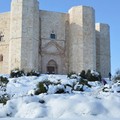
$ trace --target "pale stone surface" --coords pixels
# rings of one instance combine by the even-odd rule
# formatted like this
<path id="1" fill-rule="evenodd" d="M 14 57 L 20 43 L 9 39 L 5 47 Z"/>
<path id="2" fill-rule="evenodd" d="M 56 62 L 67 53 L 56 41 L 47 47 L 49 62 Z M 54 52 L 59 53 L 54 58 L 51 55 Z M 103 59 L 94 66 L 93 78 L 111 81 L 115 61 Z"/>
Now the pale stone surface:
<path id="1" fill-rule="evenodd" d="M 42 70 L 45 74 L 47 72 L 46 67 L 47 69 L 47 63 L 51 60 L 57 61 L 56 62 L 58 66 L 57 69 L 58 73 L 65 74 L 67 73 L 68 67 L 66 66 L 67 62 L 67 57 L 65 53 L 66 51 L 66 29 L 66 25 L 65 25 L 68 20 L 68 14 L 52 12 L 44 11 L 40 11 L 41 27 L 41 56 Z M 55 33 L 56 37 L 55 39 L 51 39 L 50 36 L 51 33 Z"/>
<path id="2" fill-rule="evenodd" d="M 15 0 L 12 2 L 11 11 L 11 22 L 10 27 L 11 25 L 10 36 L 10 55 L 9 68 L 10 70 L 16 68 L 24 69 L 27 71 L 28 71 L 34 68 L 36 70 L 38 70 L 38 58 L 39 40 L 39 15 L 38 2 L 35 0 L 29 0 L 29 3 L 28 0 Z"/>
<path id="3" fill-rule="evenodd" d="M 8 55 L 9 57 L 9 44 L 10 30 L 10 13 L 3 13 L 1 14 L 0 15 L 0 32 L 1 32 L 3 33 L 1 34 L 5 36 L 3 37 L 2 38 L 0 42 L 0 55 L 3 55 L 3 60 L 4 61 L 0 62 L 0 73 L 8 73 L 9 59 Z"/>
<path id="4" fill-rule="evenodd" d="M 8 61 L 9 57 L 8 59 L 9 53 L 9 44 L 3 43 L 1 43 L 0 46 L 0 55 L 3 55 L 3 61 L 0 62 L 0 73 L 8 73 L 8 71 L 9 59 Z"/>
<path id="5" fill-rule="evenodd" d="M 7 13 L 0 14 L 0 31 L 4 35 L 3 39 L 0 43 L 0 54 L 3 54 L 4 60 L 0 64 L 0 73 L 9 73 L 10 70 L 17 68 L 24 69 L 25 71 L 29 71 L 33 69 L 42 73 L 46 73 L 50 70 L 54 69 L 54 73 L 65 74 L 72 71 L 77 72 L 81 72 L 81 70 L 93 69 L 101 72 L 103 76 L 106 76 L 110 70 L 110 44 L 109 29 L 108 25 L 102 24 L 96 24 L 96 30 L 95 27 L 95 13 L 93 7 L 81 6 L 77 6 L 70 9 L 68 13 L 51 12 L 43 10 L 39 10 L 39 4 L 37 0 L 12 0 L 11 7 L 11 11 Z M 51 34 L 55 34 L 55 39 L 51 39 Z"/>
<path id="6" fill-rule="evenodd" d="M 97 23 L 96 26 L 96 36 L 97 40 L 96 38 L 97 53 L 97 66 L 98 64 L 97 70 L 101 72 L 102 76 L 108 77 L 108 74 L 111 70 L 111 63 L 110 59 L 111 61 L 110 50 L 110 33 L 109 26 L 106 24 L 101 23 Z"/>
<path id="7" fill-rule="evenodd" d="M 70 17 L 70 36 L 69 53 L 69 61 L 70 59 L 69 66 L 70 66 L 69 71 L 71 71 L 71 70 L 76 72 L 79 71 L 79 72 L 83 70 L 91 69 L 95 70 L 96 68 L 96 50 L 95 33 L 95 20 L 94 11 L 91 7 L 79 6 L 78 7 L 74 7 L 69 11 Z"/>

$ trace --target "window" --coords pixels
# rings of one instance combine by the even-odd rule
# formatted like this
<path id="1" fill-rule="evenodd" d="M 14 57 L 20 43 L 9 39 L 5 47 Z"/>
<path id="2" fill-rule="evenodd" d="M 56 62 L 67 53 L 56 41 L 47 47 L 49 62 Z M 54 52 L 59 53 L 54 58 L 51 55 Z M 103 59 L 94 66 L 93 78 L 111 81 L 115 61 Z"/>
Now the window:
<path id="1" fill-rule="evenodd" d="M 1 53 L 0 58 L 0 62 L 4 61 L 3 60 L 3 55 Z"/>
<path id="2" fill-rule="evenodd" d="M 56 39 L 56 35 L 53 33 L 51 33 L 50 36 L 51 39 Z"/>
<path id="3" fill-rule="evenodd" d="M 4 36 L 4 34 L 3 36 L 1 31 L 0 33 L 0 41 L 2 41 L 2 39 Z"/>

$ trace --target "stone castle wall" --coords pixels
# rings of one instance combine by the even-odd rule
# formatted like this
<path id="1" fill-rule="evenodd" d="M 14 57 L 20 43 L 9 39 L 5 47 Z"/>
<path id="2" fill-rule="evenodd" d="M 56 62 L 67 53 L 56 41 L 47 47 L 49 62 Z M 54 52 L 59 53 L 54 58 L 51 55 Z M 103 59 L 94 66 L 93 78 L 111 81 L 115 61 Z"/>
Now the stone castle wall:
<path id="1" fill-rule="evenodd" d="M 34 68 L 36 70 L 38 70 L 38 57 L 39 39 L 39 9 L 37 0 L 29 0 L 29 3 L 28 0 L 13 0 L 11 7 L 11 13 L 10 36 L 10 49 L 9 53 L 10 55 L 9 68 L 10 70 L 16 68 L 24 69 L 28 71 Z"/>
<path id="2" fill-rule="evenodd" d="M 91 7 L 79 6 L 78 7 L 74 7 L 69 11 L 70 17 L 70 33 L 69 50 L 69 71 L 80 72 L 82 70 L 92 69 L 96 69 L 96 53 L 95 30 L 95 24 L 94 26 L 95 20 L 94 11 Z"/>
<path id="3" fill-rule="evenodd" d="M 9 33 L 10 29 L 10 13 L 2 13 L 4 14 L 0 14 L 0 32 L 2 32 L 2 34 L 0 34 L 5 36 L 3 37 L 2 38 L 0 42 L 0 55 L 4 56 L 3 57 L 3 61 L 0 62 L 0 73 L 8 73 L 9 59 L 8 55 L 9 57 L 9 43 L 10 31 Z"/>
<path id="4" fill-rule="evenodd" d="M 111 63 L 110 59 L 111 61 L 110 50 L 110 32 L 109 28 L 110 29 L 108 25 L 106 24 L 97 23 L 96 26 L 96 36 L 97 40 L 96 38 L 97 54 L 97 66 L 98 64 L 97 69 L 99 71 L 101 71 L 102 76 L 107 77 L 108 77 L 108 74 L 111 70 Z"/>
<path id="5" fill-rule="evenodd" d="M 5 74 L 9 72 L 8 70 L 9 66 L 9 56 L 8 58 L 9 54 L 9 44 L 5 43 L 1 43 L 0 46 L 0 55 L 4 56 L 3 57 L 3 61 L 0 61 L 0 73 Z"/>
<path id="6" fill-rule="evenodd" d="M 9 43 L 10 31 L 10 12 L 8 12 L 0 14 L 0 33 L 1 31 L 4 36 L 2 41 L 1 42 Z"/>
<path id="7" fill-rule="evenodd" d="M 15 68 L 25 69 L 27 71 L 33 70 L 38 70 L 43 73 L 46 73 L 49 65 L 52 64 L 56 65 L 56 73 L 65 74 L 72 71 L 77 72 L 81 72 L 81 70 L 93 69 L 101 72 L 103 76 L 107 76 L 110 71 L 110 43 L 109 26 L 105 24 L 96 24 L 95 28 L 95 13 L 93 8 L 84 6 L 79 6 L 71 8 L 68 13 L 51 12 L 49 11 L 39 10 L 39 4 L 37 0 L 12 0 L 11 7 L 11 12 L 7 13 L 0 14 L 0 32 L 4 33 L 3 41 L 0 41 L 0 55 L 3 54 L 3 61 L 0 62 L 0 73 L 9 73 L 9 71 Z M 55 40 L 50 37 L 51 33 L 55 34 Z"/>
<path id="8" fill-rule="evenodd" d="M 40 25 L 41 33 L 41 62 L 42 66 L 41 71 L 44 73 L 48 72 L 47 71 L 47 65 L 50 60 L 52 60 L 56 61 L 57 67 L 58 65 L 57 72 L 63 74 L 67 73 L 68 69 L 66 63 L 67 65 L 66 46 L 66 23 L 69 19 L 68 18 L 68 14 L 56 12 L 42 11 L 40 11 L 40 21 L 41 27 Z M 52 33 L 55 34 L 55 39 L 51 39 L 50 36 Z"/>

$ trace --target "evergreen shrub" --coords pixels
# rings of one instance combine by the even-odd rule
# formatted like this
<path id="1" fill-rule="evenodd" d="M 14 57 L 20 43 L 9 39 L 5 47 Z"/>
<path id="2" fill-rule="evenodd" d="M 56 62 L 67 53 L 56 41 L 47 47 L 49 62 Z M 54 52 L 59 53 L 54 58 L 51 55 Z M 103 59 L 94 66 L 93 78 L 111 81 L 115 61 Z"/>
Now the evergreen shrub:
<path id="1" fill-rule="evenodd" d="M 76 73 L 75 72 L 71 72 L 67 74 L 67 77 L 70 78 L 74 75 L 76 75 Z"/>
<path id="2" fill-rule="evenodd" d="M 4 77 L 0 76 L 0 86 L 2 87 L 6 87 L 6 86 L 9 81 L 6 77 Z"/>
<path id="3" fill-rule="evenodd" d="M 86 79 L 86 74 L 85 70 L 82 70 L 80 74 L 80 78 L 81 77 L 84 79 Z"/>
<path id="4" fill-rule="evenodd" d="M 91 74 L 91 70 L 88 70 L 86 74 L 86 77 L 88 81 L 93 81 L 91 82 L 97 81 L 101 81 L 101 77 L 100 73 L 99 73 L 95 71 L 92 73 Z M 97 73 L 97 74 L 96 75 L 96 73 Z"/>
<path id="5" fill-rule="evenodd" d="M 4 94 L 0 96 L 0 103 L 1 103 L 5 105 L 10 98 L 8 94 Z"/>
<path id="6" fill-rule="evenodd" d="M 38 95 L 42 93 L 47 93 L 47 90 L 45 86 L 44 82 L 39 82 L 37 85 L 37 90 L 35 91 L 35 95 Z"/>
<path id="7" fill-rule="evenodd" d="M 32 70 L 26 74 L 28 75 L 26 76 L 38 76 L 36 77 L 40 76 L 40 73 L 35 71 L 36 70 Z"/>
<path id="8" fill-rule="evenodd" d="M 24 70 L 21 70 L 17 68 L 18 69 L 11 70 L 10 76 L 11 78 L 15 78 L 20 77 L 25 75 L 25 74 Z"/>
<path id="9" fill-rule="evenodd" d="M 66 93 L 65 89 L 65 85 L 58 84 L 57 87 L 55 94 L 59 94 Z"/>

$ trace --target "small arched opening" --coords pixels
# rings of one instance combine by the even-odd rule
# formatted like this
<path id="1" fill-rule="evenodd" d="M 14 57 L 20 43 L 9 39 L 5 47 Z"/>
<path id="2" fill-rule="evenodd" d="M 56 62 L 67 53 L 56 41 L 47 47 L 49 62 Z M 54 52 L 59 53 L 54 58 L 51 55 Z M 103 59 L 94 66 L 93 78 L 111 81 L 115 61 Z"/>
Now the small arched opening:
<path id="1" fill-rule="evenodd" d="M 57 72 L 57 64 L 54 60 L 50 60 L 47 65 L 47 73 L 50 74 L 56 74 Z"/>
<path id="2" fill-rule="evenodd" d="M 4 61 L 3 60 L 3 56 L 4 55 L 0 54 L 0 62 Z"/>

